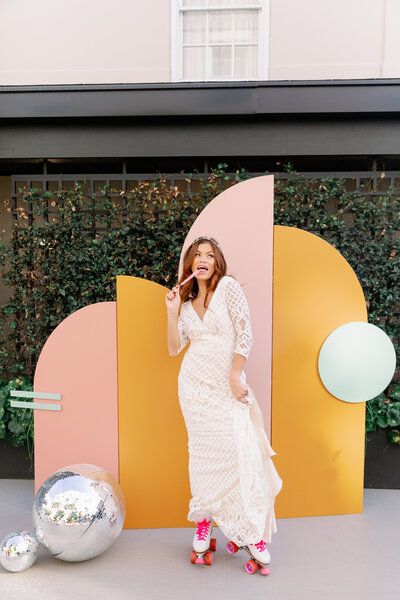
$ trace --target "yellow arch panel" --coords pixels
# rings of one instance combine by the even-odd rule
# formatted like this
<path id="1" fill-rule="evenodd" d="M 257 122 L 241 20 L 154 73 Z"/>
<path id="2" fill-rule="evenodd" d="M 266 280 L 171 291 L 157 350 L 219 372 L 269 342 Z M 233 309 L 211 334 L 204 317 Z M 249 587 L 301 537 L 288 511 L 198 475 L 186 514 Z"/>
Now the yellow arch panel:
<path id="1" fill-rule="evenodd" d="M 117 333 L 118 367 L 119 431 L 119 464 L 120 482 L 127 500 L 127 514 L 125 528 L 151 528 L 188 526 L 187 516 L 190 493 L 188 474 L 187 434 L 178 401 L 177 380 L 183 353 L 177 357 L 170 357 L 167 350 L 166 336 L 167 326 L 165 303 L 166 288 L 148 280 L 127 276 L 117 276 Z"/>
<path id="2" fill-rule="evenodd" d="M 317 363 L 319 350 L 327 336 L 339 326 L 352 321 L 368 321 L 363 292 L 352 268 L 335 248 L 315 235 L 296 228 L 274 226 L 273 344 L 272 389 L 272 446 L 277 453 L 274 462 L 283 481 L 283 488 L 276 501 L 276 513 L 279 518 L 354 513 L 362 512 L 364 463 L 365 403 L 351 404 L 336 399 L 324 387 L 319 377 Z"/>

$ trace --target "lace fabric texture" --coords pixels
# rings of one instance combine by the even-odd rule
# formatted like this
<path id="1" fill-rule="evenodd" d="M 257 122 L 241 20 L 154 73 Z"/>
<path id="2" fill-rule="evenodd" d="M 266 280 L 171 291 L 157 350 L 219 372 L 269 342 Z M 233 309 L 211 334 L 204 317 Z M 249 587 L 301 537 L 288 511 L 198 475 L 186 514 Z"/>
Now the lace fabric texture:
<path id="1" fill-rule="evenodd" d="M 261 414 L 252 390 L 248 388 L 252 406 L 245 405 L 236 400 L 230 387 L 229 377 L 235 353 L 248 357 L 252 341 L 252 334 L 247 300 L 239 283 L 230 276 L 224 276 L 219 282 L 202 321 L 189 300 L 182 305 L 178 321 L 178 327 L 181 343 L 177 355 L 190 341 L 190 345 L 183 359 L 178 379 L 179 400 L 188 433 L 189 471 L 192 498 L 189 507 L 188 520 L 197 522 L 205 518 L 214 520 L 226 536 L 239 545 L 257 543 L 262 539 L 270 543 L 272 533 L 276 532 L 274 508 L 275 497 L 280 491 L 282 483 L 271 458 L 274 454 L 264 431 Z M 241 380 L 246 385 L 246 374 L 242 371 Z"/>

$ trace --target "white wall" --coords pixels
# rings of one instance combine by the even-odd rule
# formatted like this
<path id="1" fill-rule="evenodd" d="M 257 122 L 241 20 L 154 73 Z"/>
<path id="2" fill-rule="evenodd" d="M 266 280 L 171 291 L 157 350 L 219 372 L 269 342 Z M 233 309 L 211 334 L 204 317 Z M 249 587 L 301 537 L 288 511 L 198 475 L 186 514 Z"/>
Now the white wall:
<path id="1" fill-rule="evenodd" d="M 274 80 L 299 79 L 331 79 L 400 77 L 400 38 L 398 31 L 400 20 L 400 0 L 271 0 L 270 59 L 269 77 Z"/>
<path id="2" fill-rule="evenodd" d="M 0 0 L 0 85 L 59 84 L 149 82 L 170 81 L 170 0 Z"/>
<path id="3" fill-rule="evenodd" d="M 384 29 L 383 52 L 382 77 L 400 77 L 400 37 L 399 33 L 400 21 L 400 0 L 387 0 L 384 2 L 385 6 L 385 20 Z"/>
<path id="4" fill-rule="evenodd" d="M 0 85 L 165 82 L 171 80 L 171 4 L 171 0 L 0 0 Z M 269 78 L 274 80 L 400 77 L 400 0 L 270 0 L 269 63 Z"/>

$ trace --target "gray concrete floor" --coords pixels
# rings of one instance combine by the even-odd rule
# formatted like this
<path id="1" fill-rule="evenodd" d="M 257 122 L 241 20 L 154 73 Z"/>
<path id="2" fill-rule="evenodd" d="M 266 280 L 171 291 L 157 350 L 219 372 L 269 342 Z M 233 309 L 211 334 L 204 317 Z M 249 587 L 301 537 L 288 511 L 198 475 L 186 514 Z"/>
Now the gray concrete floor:
<path id="1" fill-rule="evenodd" d="M 109 550 L 97 558 L 81 563 L 68 563 L 52 558 L 42 550 L 35 565 L 21 573 L 9 573 L 0 566 L 0 598 L 9 600 L 29 598 L 29 600 L 62 599 L 164 600 L 168 599 L 213 600 L 220 597 L 226 599 L 303 600 L 391 600 L 400 596 L 400 490 L 366 490 L 364 492 L 364 513 L 357 515 L 342 515 L 330 517 L 313 517 L 277 520 L 278 531 L 269 547 L 272 559 L 270 576 L 264 577 L 257 573 L 251 576 L 246 574 L 243 567 L 247 556 L 244 552 L 231 556 L 225 552 L 225 538 L 218 529 L 214 529 L 218 544 L 212 567 L 191 565 L 189 561 L 192 533 L 191 529 L 125 530 Z M 0 480 L 0 539 L 15 529 L 32 529 L 31 510 L 34 495 L 32 481 Z"/>

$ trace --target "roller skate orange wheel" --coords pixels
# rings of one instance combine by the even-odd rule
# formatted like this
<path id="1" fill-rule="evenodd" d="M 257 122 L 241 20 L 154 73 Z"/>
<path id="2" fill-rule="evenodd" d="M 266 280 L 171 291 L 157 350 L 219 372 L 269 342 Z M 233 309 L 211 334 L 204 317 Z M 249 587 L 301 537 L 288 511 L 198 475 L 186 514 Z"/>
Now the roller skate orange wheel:
<path id="1" fill-rule="evenodd" d="M 214 538 L 213 537 L 210 541 L 210 546 L 209 548 L 211 552 L 216 551 L 216 539 Z"/>
<path id="2" fill-rule="evenodd" d="M 197 556 L 196 552 L 193 550 L 192 549 L 191 555 L 191 559 L 190 559 L 192 564 L 195 564 L 198 557 Z"/>
<path id="3" fill-rule="evenodd" d="M 227 550 L 230 554 L 232 554 L 236 553 L 239 549 L 237 545 L 233 542 L 232 541 L 228 542 L 226 546 Z"/>
<path id="4" fill-rule="evenodd" d="M 205 564 L 211 566 L 213 561 L 213 556 L 212 552 L 207 552 L 205 555 Z"/>
<path id="5" fill-rule="evenodd" d="M 265 567 L 261 567 L 260 571 L 261 573 L 261 575 L 269 575 L 271 571 L 270 570 L 269 568 Z"/>
<path id="6" fill-rule="evenodd" d="M 253 574 L 258 570 L 258 566 L 256 562 L 253 560 L 249 560 L 245 565 L 245 569 L 249 574 Z"/>

